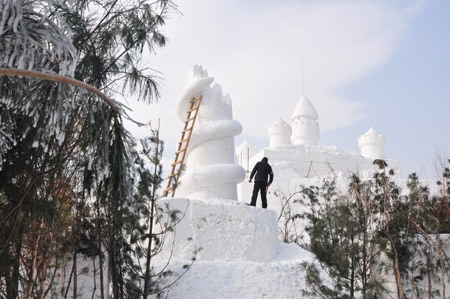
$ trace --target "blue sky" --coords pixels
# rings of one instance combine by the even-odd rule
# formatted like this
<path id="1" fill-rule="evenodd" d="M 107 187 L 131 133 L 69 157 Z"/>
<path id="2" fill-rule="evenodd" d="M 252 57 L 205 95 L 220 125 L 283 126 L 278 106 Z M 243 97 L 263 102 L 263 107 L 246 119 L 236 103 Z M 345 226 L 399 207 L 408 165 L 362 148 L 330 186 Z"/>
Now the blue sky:
<path id="1" fill-rule="evenodd" d="M 386 137 L 388 143 L 385 152 L 387 158 L 400 160 L 404 166 L 403 176 L 414 171 L 425 177 L 433 177 L 436 152 L 445 158 L 450 156 L 450 13 L 450 0 L 374 0 L 370 1 L 352 0 L 277 1 L 191 0 L 178 3 L 181 14 L 168 19 L 164 32 L 169 40 L 167 45 L 148 58 L 147 64 L 161 72 L 161 98 L 158 103 L 146 106 L 140 103 L 130 103 L 135 119 L 142 122 L 161 120 L 161 135 L 166 143 L 165 166 L 171 162 L 182 125 L 175 112 L 177 97 L 186 85 L 189 68 L 195 64 L 201 64 L 232 98 L 234 116 L 243 126 L 243 133 L 236 138 L 236 146 L 246 139 L 261 148 L 268 146 L 267 127 L 279 116 L 289 123 L 292 111 L 303 92 L 318 110 L 321 129 L 320 145 L 336 145 L 347 150 L 358 152 L 357 138 L 371 127 Z M 131 128 L 132 132 L 141 137 L 147 134 L 143 129 Z"/>
<path id="2" fill-rule="evenodd" d="M 404 166 L 404 175 L 415 171 L 426 177 L 433 177 L 435 161 L 437 157 L 450 158 L 450 20 L 450 1 L 427 1 L 410 24 L 405 36 L 392 56 L 383 66 L 339 91 L 347 98 L 351 100 L 363 99 L 367 107 L 364 111 L 365 117 L 353 125 L 336 131 L 323 133 L 322 141 L 357 151 L 357 144 L 351 144 L 351 138 L 356 134 L 361 134 L 361 127 L 368 127 L 373 125 L 376 130 L 386 136 L 388 143 L 385 154 L 389 157 L 400 160 Z"/>

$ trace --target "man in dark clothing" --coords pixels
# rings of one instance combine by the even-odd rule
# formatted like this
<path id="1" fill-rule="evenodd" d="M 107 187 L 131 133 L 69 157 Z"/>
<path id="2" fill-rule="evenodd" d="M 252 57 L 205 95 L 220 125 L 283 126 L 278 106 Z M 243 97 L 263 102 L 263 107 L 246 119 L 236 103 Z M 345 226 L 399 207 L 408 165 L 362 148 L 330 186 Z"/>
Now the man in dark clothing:
<path id="1" fill-rule="evenodd" d="M 272 183 L 274 175 L 271 167 L 268 163 L 268 158 L 264 157 L 261 161 L 256 163 L 251 173 L 249 181 L 251 183 L 254 176 L 255 180 L 253 192 L 250 205 L 252 206 L 256 206 L 256 202 L 258 193 L 259 190 L 261 194 L 262 206 L 263 208 L 267 208 L 267 203 L 266 194 L 268 186 Z M 269 182 L 267 181 L 269 176 Z"/>

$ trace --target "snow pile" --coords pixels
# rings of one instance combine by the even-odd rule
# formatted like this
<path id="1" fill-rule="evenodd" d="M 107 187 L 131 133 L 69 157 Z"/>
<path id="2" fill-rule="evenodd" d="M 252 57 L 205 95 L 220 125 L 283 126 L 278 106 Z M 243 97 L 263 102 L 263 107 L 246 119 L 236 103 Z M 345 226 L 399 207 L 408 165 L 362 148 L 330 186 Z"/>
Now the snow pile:
<path id="1" fill-rule="evenodd" d="M 277 214 L 272 210 L 262 209 L 240 204 L 224 203 L 212 200 L 191 200 L 184 198 L 167 198 L 160 201 L 159 205 L 168 206 L 170 210 L 178 210 L 182 212 L 184 217 L 165 241 L 166 246 L 156 261 L 157 265 L 164 265 L 165 260 L 172 258 L 170 270 L 180 274 L 184 272 L 184 266 L 195 256 L 196 260 L 189 270 L 174 285 L 169 292 L 169 298 L 302 298 L 302 290 L 307 289 L 305 275 L 302 266 L 303 262 L 314 262 L 313 255 L 294 244 L 286 244 L 277 239 Z"/>
<path id="2" fill-rule="evenodd" d="M 271 262 L 219 261 L 214 262 L 201 261 L 195 262 L 192 266 L 174 287 L 169 291 L 168 298 L 194 298 L 199 299 L 222 298 L 233 299 L 237 298 L 254 299 L 266 298 L 283 299 L 306 298 L 302 294 L 302 290 L 307 289 L 306 284 L 305 276 L 301 266 L 302 261 L 313 262 L 314 258 L 310 253 L 292 244 L 285 244 L 280 246 L 276 256 Z M 181 273 L 181 267 L 175 272 Z"/>
<path id="3" fill-rule="evenodd" d="M 259 261 L 266 262 L 272 260 L 277 253 L 278 247 L 277 224 L 277 215 L 273 210 L 256 209 L 247 205 L 229 204 L 211 201 L 189 200 L 185 198 L 174 198 L 160 200 L 161 205 L 169 205 L 170 210 L 177 210 L 182 212 L 184 216 L 181 221 L 176 227 L 176 234 L 171 235 L 167 241 L 173 248 L 176 258 L 188 260 L 192 257 L 195 250 L 201 249 L 195 259 L 213 261 L 217 260 L 240 261 Z M 167 251 L 162 254 L 173 254 Z"/>

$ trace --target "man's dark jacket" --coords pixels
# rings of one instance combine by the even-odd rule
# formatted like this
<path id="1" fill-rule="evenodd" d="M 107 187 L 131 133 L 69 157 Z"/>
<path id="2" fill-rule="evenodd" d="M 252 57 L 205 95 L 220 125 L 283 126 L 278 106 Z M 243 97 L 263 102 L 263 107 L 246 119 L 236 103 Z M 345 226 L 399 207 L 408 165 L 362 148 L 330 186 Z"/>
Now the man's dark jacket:
<path id="1" fill-rule="evenodd" d="M 251 173 L 250 178 L 251 180 L 255 176 L 255 181 L 259 181 L 267 183 L 268 177 L 270 176 L 268 184 L 271 184 L 273 180 L 273 172 L 271 167 L 268 163 L 268 159 L 265 157 L 259 162 L 257 162 L 253 169 Z M 256 173 L 256 177 L 255 174 L 255 172 Z"/>

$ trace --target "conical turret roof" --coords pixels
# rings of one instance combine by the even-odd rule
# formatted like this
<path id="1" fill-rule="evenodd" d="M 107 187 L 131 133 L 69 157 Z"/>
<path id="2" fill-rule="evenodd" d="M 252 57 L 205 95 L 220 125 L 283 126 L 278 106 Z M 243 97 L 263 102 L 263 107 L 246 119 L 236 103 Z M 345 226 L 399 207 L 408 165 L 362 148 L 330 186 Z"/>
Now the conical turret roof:
<path id="1" fill-rule="evenodd" d="M 292 133 L 292 129 L 291 126 L 280 117 L 279 117 L 269 126 L 268 131 L 269 136 L 273 134 L 282 134 L 289 135 L 289 137 Z"/>
<path id="2" fill-rule="evenodd" d="M 271 124 L 271 127 L 284 127 L 282 128 L 290 127 L 290 125 L 280 117 L 277 117 L 275 121 Z"/>
<path id="3" fill-rule="evenodd" d="M 316 120 L 319 118 L 318 114 L 314 107 L 307 97 L 303 95 L 296 106 L 294 111 L 290 119 L 294 119 L 298 117 L 307 117 Z"/>

